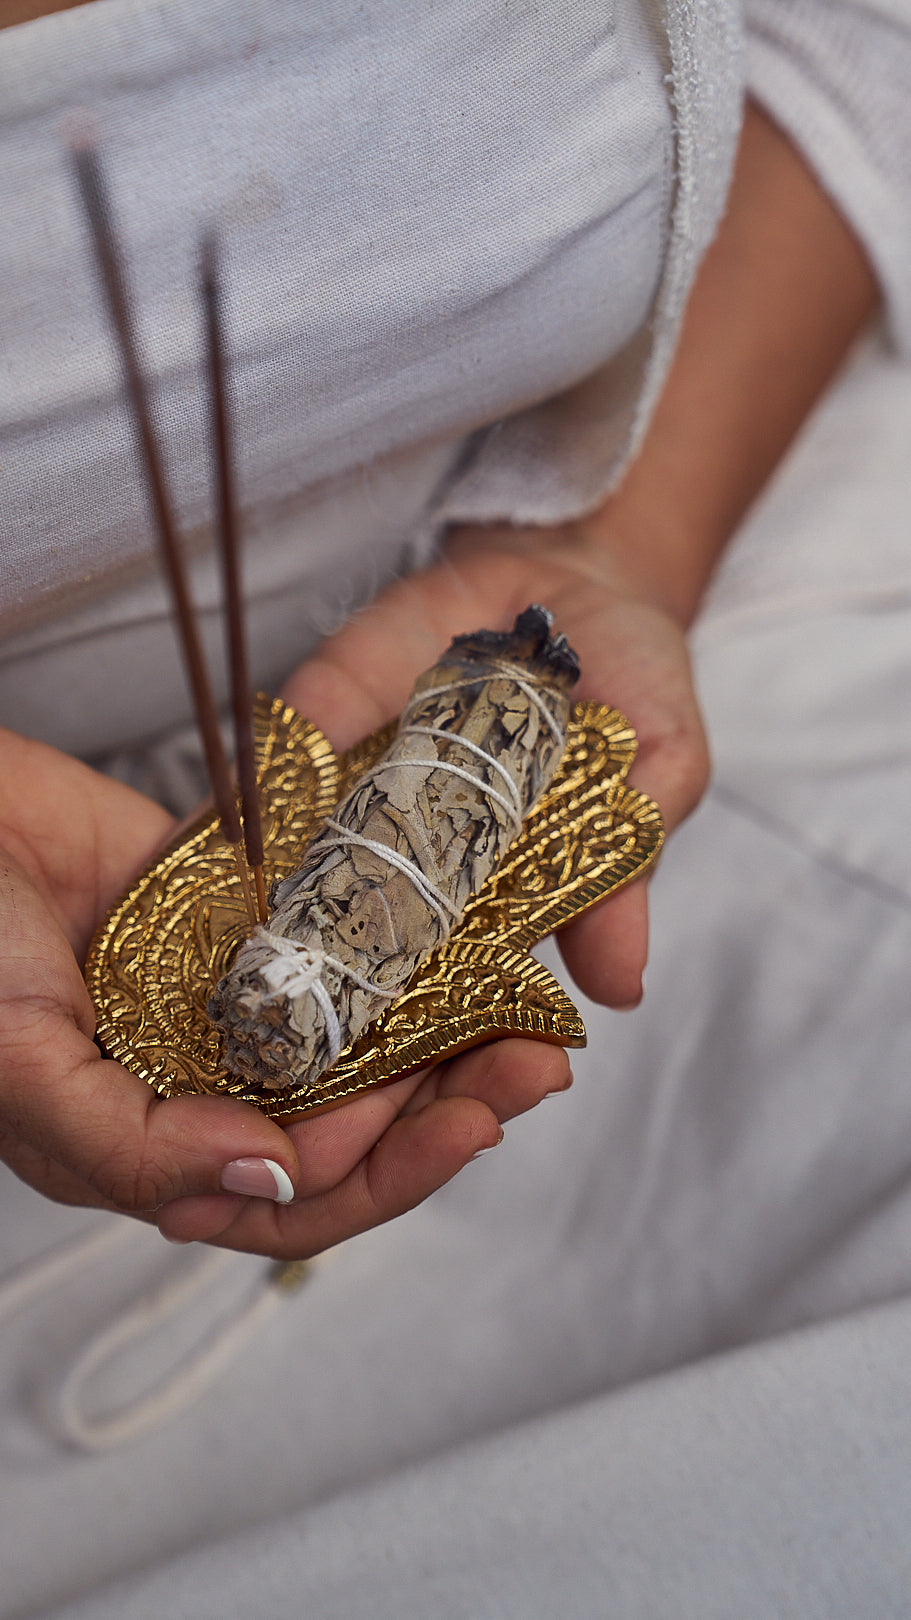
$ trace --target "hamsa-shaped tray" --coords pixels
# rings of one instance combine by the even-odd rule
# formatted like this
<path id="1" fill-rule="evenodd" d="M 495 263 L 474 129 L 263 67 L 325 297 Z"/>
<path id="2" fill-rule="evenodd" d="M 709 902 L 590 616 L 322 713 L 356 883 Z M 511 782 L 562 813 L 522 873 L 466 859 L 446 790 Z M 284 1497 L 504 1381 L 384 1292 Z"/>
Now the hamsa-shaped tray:
<path id="1" fill-rule="evenodd" d="M 363 1091 L 496 1036 L 519 1035 L 577 1048 L 585 1044 L 585 1029 L 577 1010 L 549 971 L 529 954 L 531 946 L 643 872 L 655 861 L 664 838 L 656 804 L 625 784 L 636 753 L 636 736 L 618 711 L 583 702 L 574 706 L 561 768 L 494 876 L 469 906 L 447 942 L 422 964 L 403 993 L 315 1082 L 275 1092 L 221 1072 L 218 1036 L 205 1013 L 206 1000 L 250 927 L 235 864 L 213 813 L 204 815 L 143 872 L 105 918 L 91 945 L 85 976 L 97 1012 L 97 1038 L 107 1054 L 144 1079 L 162 1095 L 217 1093 L 235 1096 L 282 1120 L 344 1102 Z M 303 847 L 359 775 L 379 757 L 396 729 L 391 726 L 339 758 L 317 728 L 285 706 L 260 695 L 254 707 L 267 880 L 281 880 L 298 866 Z"/>

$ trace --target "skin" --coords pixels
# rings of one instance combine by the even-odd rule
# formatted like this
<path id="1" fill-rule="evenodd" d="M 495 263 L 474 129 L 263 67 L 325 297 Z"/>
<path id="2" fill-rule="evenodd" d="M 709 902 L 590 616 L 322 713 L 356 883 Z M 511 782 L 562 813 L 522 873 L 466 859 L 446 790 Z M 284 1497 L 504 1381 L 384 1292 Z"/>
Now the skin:
<path id="1" fill-rule="evenodd" d="M 0 29 L 10 27 L 61 11 L 72 9 L 81 4 L 88 3 L 88 0 L 0 0 Z"/>
<path id="2" fill-rule="evenodd" d="M 581 696 L 615 704 L 631 718 L 641 738 L 634 783 L 659 801 L 670 832 L 695 807 L 707 783 L 708 759 L 684 635 L 718 555 L 878 302 L 874 277 L 859 244 L 784 136 L 756 108 L 748 108 L 728 212 L 696 281 L 676 359 L 641 454 L 612 499 L 585 520 L 553 529 L 462 529 L 451 533 L 437 565 L 388 589 L 290 676 L 284 693 L 342 749 L 399 712 L 416 675 L 435 661 L 454 633 L 479 627 L 504 628 L 529 601 L 546 602 L 582 658 Z M 416 1205 L 500 1137 L 502 1124 L 572 1080 L 565 1052 L 530 1042 L 503 1040 L 284 1131 L 246 1106 L 223 1099 L 161 1100 L 92 1045 L 92 1016 L 79 968 L 87 941 L 106 907 L 171 830 L 161 808 L 44 746 L 0 733 L 0 1153 L 19 1175 L 50 1197 L 155 1219 L 164 1235 L 289 1258 L 309 1255 Z M 584 993 L 612 1007 L 638 1003 L 647 949 L 647 885 L 640 882 L 573 924 L 559 941 L 570 972 Z M 220 1192 L 221 1168 L 239 1157 L 270 1157 L 287 1170 L 297 1193 L 290 1206 Z"/>

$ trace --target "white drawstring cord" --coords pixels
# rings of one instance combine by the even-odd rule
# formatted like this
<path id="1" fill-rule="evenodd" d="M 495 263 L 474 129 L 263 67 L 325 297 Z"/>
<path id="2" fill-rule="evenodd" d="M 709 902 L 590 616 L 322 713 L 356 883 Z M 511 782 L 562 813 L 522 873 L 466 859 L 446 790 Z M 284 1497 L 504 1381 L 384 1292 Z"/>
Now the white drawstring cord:
<path id="1" fill-rule="evenodd" d="M 170 1377 L 145 1397 L 108 1414 L 88 1416 L 82 1400 L 89 1381 L 113 1356 L 174 1315 L 192 1299 L 203 1283 L 215 1280 L 236 1257 L 226 1251 L 211 1251 L 189 1273 L 167 1283 L 97 1335 L 86 1347 L 67 1375 L 51 1407 L 59 1427 L 70 1442 L 88 1452 L 110 1450 L 144 1434 L 185 1408 L 208 1388 L 222 1368 L 277 1305 L 279 1293 L 267 1282 L 261 1283 L 239 1315 L 219 1325 L 214 1341 L 183 1359 Z"/>
<path id="2" fill-rule="evenodd" d="M 142 1436 L 199 1397 L 254 1330 L 274 1309 L 281 1293 L 301 1284 L 312 1262 L 273 1265 L 239 1315 L 221 1325 L 214 1342 L 180 1360 L 173 1374 L 145 1397 L 109 1414 L 88 1417 L 81 1404 L 88 1381 L 117 1353 L 173 1316 L 208 1283 L 227 1270 L 237 1259 L 230 1251 L 207 1250 L 200 1263 L 154 1290 L 91 1339 L 65 1377 L 62 1386 L 49 1404 L 54 1425 L 70 1443 L 86 1451 L 103 1452 Z M 34 1296 L 49 1293 L 57 1282 L 72 1275 L 73 1265 L 105 1252 L 136 1231 L 126 1220 L 116 1220 L 14 1272 L 0 1287 L 0 1320 L 11 1317 Z"/>
<path id="3" fill-rule="evenodd" d="M 31 1297 L 70 1275 L 73 1265 L 89 1256 L 96 1250 L 100 1253 L 109 1247 L 114 1247 L 126 1233 L 132 1236 L 132 1229 L 123 1221 L 112 1220 L 105 1225 L 33 1262 L 28 1262 L 17 1268 L 0 1284 L 0 1322 L 11 1317 L 29 1301 Z"/>

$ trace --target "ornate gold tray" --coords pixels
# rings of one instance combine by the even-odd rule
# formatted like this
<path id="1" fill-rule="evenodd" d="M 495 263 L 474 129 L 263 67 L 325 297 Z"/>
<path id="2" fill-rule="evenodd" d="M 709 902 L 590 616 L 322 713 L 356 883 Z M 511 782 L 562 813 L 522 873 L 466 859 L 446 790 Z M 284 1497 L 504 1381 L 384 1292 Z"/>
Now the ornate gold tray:
<path id="1" fill-rule="evenodd" d="M 532 945 L 644 871 L 656 860 L 664 833 L 655 803 L 625 785 L 636 751 L 636 736 L 619 712 L 585 702 L 575 706 L 560 771 L 496 874 L 470 905 L 448 942 L 423 964 L 406 990 L 318 1081 L 277 1094 L 220 1072 L 218 1038 L 205 1013 L 206 999 L 249 927 L 237 871 L 214 814 L 205 814 L 146 869 L 109 913 L 91 944 L 85 976 L 97 1013 L 97 1037 L 106 1052 L 165 1096 L 191 1092 L 235 1095 L 281 1120 L 342 1102 L 365 1090 L 493 1037 L 516 1034 L 575 1048 L 585 1045 L 585 1029 L 575 1007 L 550 973 L 528 954 Z M 339 759 L 318 729 L 283 705 L 259 696 L 255 715 L 267 882 L 295 870 L 302 847 L 359 775 L 380 756 L 395 728 L 387 728 Z"/>

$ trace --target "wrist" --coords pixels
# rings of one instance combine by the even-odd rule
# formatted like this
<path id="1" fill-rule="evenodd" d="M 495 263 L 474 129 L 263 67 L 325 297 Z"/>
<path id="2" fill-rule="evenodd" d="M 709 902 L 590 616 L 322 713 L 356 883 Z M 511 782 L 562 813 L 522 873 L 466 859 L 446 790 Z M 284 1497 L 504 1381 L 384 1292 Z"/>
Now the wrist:
<path id="1" fill-rule="evenodd" d="M 691 545 L 682 523 L 669 517 L 665 523 L 653 507 L 646 510 L 625 499 L 622 489 L 602 506 L 570 526 L 569 543 L 578 568 L 619 595 L 643 601 L 660 610 L 685 630 L 693 619 L 707 576 L 693 563 L 698 549 Z"/>
<path id="2" fill-rule="evenodd" d="M 445 541 L 445 558 L 455 578 L 478 598 L 475 613 L 484 613 L 490 600 L 501 603 L 504 614 L 516 614 L 535 599 L 553 610 L 562 624 L 589 617 L 596 605 L 599 610 L 610 600 L 617 606 L 642 607 L 671 621 L 682 633 L 689 620 L 685 580 L 661 564 L 657 543 L 640 528 L 616 518 L 612 500 L 590 515 L 556 526 L 466 526 L 450 530 Z"/>
<path id="3" fill-rule="evenodd" d="M 877 289 L 870 266 L 854 235 L 784 135 L 756 109 L 748 106 L 740 153 L 725 217 L 700 270 L 686 310 L 675 357 L 639 454 L 627 469 L 619 487 L 599 509 L 566 529 L 575 564 L 661 607 L 685 627 L 692 621 L 721 553 L 877 304 Z"/>

